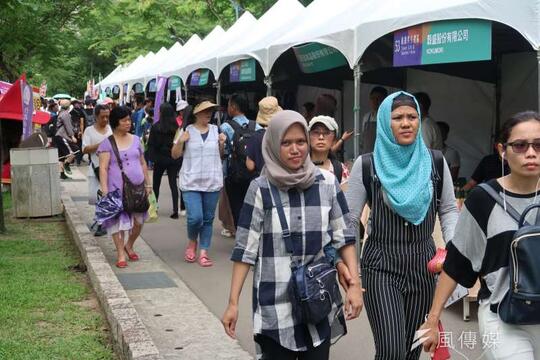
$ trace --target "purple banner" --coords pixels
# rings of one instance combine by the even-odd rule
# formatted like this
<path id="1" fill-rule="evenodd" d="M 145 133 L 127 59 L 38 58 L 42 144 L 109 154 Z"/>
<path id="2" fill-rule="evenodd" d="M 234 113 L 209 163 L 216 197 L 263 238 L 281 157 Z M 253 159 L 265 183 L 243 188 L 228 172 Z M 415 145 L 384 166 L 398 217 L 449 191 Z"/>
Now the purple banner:
<path id="1" fill-rule="evenodd" d="M 23 140 L 28 138 L 32 133 L 32 127 L 33 105 L 33 91 L 31 86 L 24 80 L 20 80 L 21 82 L 21 95 L 22 103 L 23 125 Z"/>
<path id="2" fill-rule="evenodd" d="M 416 26 L 400 31 L 396 31 L 394 34 L 394 50 L 393 63 L 394 67 L 404 66 L 419 65 L 421 64 L 422 54 L 422 26 Z"/>
<path id="3" fill-rule="evenodd" d="M 160 117 L 159 108 L 163 100 L 164 93 L 165 87 L 167 81 L 167 77 L 158 76 L 157 79 L 157 83 L 156 87 L 157 87 L 155 100 L 154 107 L 154 124 L 158 122 Z"/>

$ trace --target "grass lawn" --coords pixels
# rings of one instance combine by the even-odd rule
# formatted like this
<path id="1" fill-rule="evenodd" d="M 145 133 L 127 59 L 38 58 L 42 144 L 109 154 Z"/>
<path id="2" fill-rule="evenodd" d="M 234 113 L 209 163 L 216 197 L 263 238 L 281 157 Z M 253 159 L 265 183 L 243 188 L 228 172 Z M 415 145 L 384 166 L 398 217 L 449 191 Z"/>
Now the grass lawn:
<path id="1" fill-rule="evenodd" d="M 88 283 L 86 274 L 72 270 L 81 262 L 79 253 L 69 236 L 65 222 L 61 220 L 21 220 L 11 218 L 9 209 L 11 202 L 9 196 L 4 193 L 4 203 L 7 234 L 0 234 L 0 359 L 16 360 L 21 359 L 78 359 L 118 359 L 113 352 L 109 334 L 104 318 L 99 311 L 99 305 Z"/>

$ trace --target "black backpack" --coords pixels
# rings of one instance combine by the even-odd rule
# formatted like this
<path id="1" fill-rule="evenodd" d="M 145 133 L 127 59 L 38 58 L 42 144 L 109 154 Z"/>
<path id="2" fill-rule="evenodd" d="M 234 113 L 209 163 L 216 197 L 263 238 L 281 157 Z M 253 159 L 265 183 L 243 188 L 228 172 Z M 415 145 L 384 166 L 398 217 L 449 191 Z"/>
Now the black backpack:
<path id="1" fill-rule="evenodd" d="M 233 179 L 234 181 L 238 182 L 251 181 L 255 175 L 248 170 L 245 164 L 247 156 L 246 152 L 246 148 L 249 141 L 256 132 L 256 122 L 251 120 L 247 124 L 243 125 L 238 124 L 235 120 L 228 121 L 234 131 L 234 134 L 232 142 L 232 149 L 229 164 L 229 174 Z"/>
<path id="2" fill-rule="evenodd" d="M 57 123 L 58 115 L 52 115 L 49 121 L 44 126 L 47 136 L 51 138 L 55 136 L 57 131 Z"/>
<path id="3" fill-rule="evenodd" d="M 498 307 L 498 314 L 503 322 L 516 325 L 535 325 L 540 324 L 540 265 L 538 261 L 540 254 L 540 210 L 537 214 L 534 224 L 530 224 L 525 221 L 526 216 L 531 210 L 540 208 L 540 204 L 533 204 L 528 206 L 521 215 L 509 204 L 505 202 L 498 192 L 486 183 L 478 185 L 491 196 L 504 210 L 505 206 L 507 214 L 518 223 L 518 229 L 513 236 L 509 250 L 510 254 L 508 263 L 510 280 L 509 289 Z"/>
<path id="4" fill-rule="evenodd" d="M 365 188 L 367 197 L 367 205 L 371 208 L 374 180 L 377 176 L 375 173 L 373 162 L 373 153 L 370 153 L 362 155 L 362 176 L 363 184 Z M 441 151 L 430 149 L 431 156 L 436 172 L 435 176 L 437 201 L 439 203 L 442 195 L 444 172 L 444 157 Z"/>

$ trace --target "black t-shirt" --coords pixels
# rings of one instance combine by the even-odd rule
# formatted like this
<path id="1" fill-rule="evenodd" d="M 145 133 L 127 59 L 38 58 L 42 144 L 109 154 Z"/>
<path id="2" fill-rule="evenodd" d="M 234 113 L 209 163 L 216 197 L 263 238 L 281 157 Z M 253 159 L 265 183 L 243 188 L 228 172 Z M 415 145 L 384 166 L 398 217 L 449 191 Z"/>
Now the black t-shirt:
<path id="1" fill-rule="evenodd" d="M 510 173 L 510 170 L 505 160 L 504 163 L 504 175 L 501 174 L 502 171 L 501 166 L 501 159 L 498 154 L 490 154 L 492 155 L 485 156 L 480 162 L 476 168 L 471 178 L 478 183 L 482 183 L 492 179 L 495 179 Z"/>
<path id="2" fill-rule="evenodd" d="M 260 173 L 265 164 L 264 159 L 262 155 L 262 143 L 265 132 L 264 128 L 256 131 L 249 141 L 247 145 L 246 152 L 247 156 L 253 161 L 255 162 L 256 172 Z"/>

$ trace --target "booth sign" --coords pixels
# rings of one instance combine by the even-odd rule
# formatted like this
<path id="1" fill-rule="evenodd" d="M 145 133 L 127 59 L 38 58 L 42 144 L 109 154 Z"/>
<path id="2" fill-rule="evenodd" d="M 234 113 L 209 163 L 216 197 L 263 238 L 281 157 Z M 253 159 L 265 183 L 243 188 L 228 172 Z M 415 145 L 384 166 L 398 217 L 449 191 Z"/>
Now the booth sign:
<path id="1" fill-rule="evenodd" d="M 190 84 L 192 86 L 202 86 L 207 85 L 209 76 L 209 70 L 207 69 L 200 69 L 194 72 L 193 72 L 191 77 Z"/>
<path id="2" fill-rule="evenodd" d="M 492 43 L 491 32 L 492 25 L 490 21 L 480 20 L 450 20 L 423 24 L 394 32 L 393 67 L 473 61 L 491 60 L 491 47 Z"/>
<path id="3" fill-rule="evenodd" d="M 170 90 L 174 90 L 180 87 L 181 85 L 181 81 L 180 77 L 176 76 L 172 76 L 169 80 L 169 88 Z"/>
<path id="4" fill-rule="evenodd" d="M 317 43 L 312 43 L 304 45 L 292 47 L 298 62 L 300 69 L 303 73 L 313 73 L 320 72 L 346 65 L 347 63 L 345 58 L 337 49 Z"/>
<path id="5" fill-rule="evenodd" d="M 254 59 L 246 59 L 235 62 L 230 65 L 230 82 L 247 82 L 256 80 L 256 65 Z"/>

